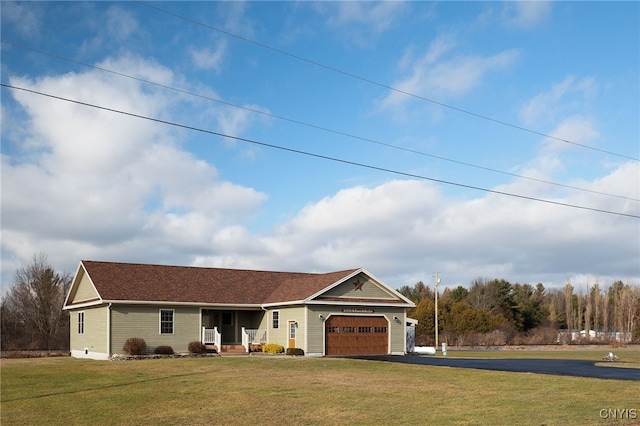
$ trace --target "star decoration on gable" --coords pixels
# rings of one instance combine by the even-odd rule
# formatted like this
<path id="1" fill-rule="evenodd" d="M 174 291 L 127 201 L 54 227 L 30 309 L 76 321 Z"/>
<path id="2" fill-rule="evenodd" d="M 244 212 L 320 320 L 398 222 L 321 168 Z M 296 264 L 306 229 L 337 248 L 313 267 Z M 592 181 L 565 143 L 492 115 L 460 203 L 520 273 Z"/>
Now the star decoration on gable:
<path id="1" fill-rule="evenodd" d="M 362 291 L 362 287 L 364 284 L 364 282 L 360 282 L 359 279 L 353 283 L 355 287 L 354 290 L 355 291 L 359 290 Z"/>

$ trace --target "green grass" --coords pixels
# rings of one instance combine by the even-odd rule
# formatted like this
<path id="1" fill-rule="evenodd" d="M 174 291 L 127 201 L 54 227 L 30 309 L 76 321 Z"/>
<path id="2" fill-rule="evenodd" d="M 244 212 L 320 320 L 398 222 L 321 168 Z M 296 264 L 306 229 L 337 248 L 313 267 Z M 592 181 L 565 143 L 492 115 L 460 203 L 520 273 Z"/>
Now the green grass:
<path id="1" fill-rule="evenodd" d="M 330 358 L 250 357 L 216 357 L 212 358 L 170 359 L 117 362 L 82 360 L 67 358 L 3 359 L 1 369 L 1 421 L 3 425 L 60 424 L 248 424 L 414 424 L 504 425 L 607 424 L 599 415 L 602 409 L 636 409 L 638 419 L 616 420 L 616 424 L 637 424 L 640 420 L 640 382 L 567 377 L 520 373 L 510 373 Z M 448 356 L 539 357 L 568 357 L 574 359 L 602 359 L 602 350 L 555 354 L 544 352 L 464 352 L 450 351 Z M 616 350 L 622 361 L 640 364 L 640 351 Z"/>

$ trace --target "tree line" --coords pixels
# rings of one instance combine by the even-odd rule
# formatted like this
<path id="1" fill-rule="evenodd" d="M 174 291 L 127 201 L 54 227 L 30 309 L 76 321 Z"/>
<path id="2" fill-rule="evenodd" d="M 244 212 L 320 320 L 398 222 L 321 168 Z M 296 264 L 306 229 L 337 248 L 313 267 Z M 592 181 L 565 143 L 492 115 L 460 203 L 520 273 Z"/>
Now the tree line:
<path id="1" fill-rule="evenodd" d="M 1 347 L 2 351 L 21 350 L 50 350 L 54 349 L 69 350 L 69 316 L 67 312 L 62 310 L 65 298 L 71 284 L 72 278 L 68 273 L 57 273 L 49 263 L 45 254 L 34 255 L 30 264 L 20 268 L 16 271 L 13 284 L 2 297 L 0 305 L 0 315 Z"/>
<path id="2" fill-rule="evenodd" d="M 577 289 L 569 282 L 563 288 L 547 290 L 541 282 L 536 285 L 513 283 L 503 279 L 476 278 L 468 288 L 458 286 L 438 294 L 438 325 L 439 343 L 445 342 L 451 345 L 485 345 L 599 343 L 610 343 L 625 344 L 640 341 L 640 287 L 617 281 L 607 288 L 597 283 Z M 409 317 L 419 320 L 416 329 L 416 345 L 435 345 L 435 292 L 421 281 L 412 286 L 404 286 L 397 290 L 417 305 L 408 312 Z"/>

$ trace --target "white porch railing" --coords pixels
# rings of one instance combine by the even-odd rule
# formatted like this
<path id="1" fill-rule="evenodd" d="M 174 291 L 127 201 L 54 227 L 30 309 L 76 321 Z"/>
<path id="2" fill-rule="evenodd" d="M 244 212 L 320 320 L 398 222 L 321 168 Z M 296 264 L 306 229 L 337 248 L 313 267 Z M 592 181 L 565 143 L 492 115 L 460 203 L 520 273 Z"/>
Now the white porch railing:
<path id="1" fill-rule="evenodd" d="M 219 333 L 217 327 L 215 327 L 212 329 L 208 329 L 203 326 L 202 329 L 202 340 L 203 344 L 215 344 L 219 352 L 222 348 L 221 343 L 221 333 Z"/>
<path id="2" fill-rule="evenodd" d="M 244 328 L 246 327 L 242 327 L 242 344 L 247 352 L 250 352 L 250 344 L 267 344 L 267 330 L 249 329 Z"/>

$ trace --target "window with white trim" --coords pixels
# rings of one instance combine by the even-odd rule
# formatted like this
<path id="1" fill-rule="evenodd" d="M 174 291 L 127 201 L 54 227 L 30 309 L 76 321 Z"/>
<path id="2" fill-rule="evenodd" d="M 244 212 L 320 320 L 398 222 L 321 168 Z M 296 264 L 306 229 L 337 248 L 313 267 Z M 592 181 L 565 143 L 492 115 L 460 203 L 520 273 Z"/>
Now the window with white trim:
<path id="1" fill-rule="evenodd" d="M 173 334 L 174 330 L 174 309 L 160 309 L 160 334 Z"/>
<path id="2" fill-rule="evenodd" d="M 84 325 L 85 315 L 84 311 L 80 311 L 82 312 L 78 312 L 78 317 L 77 315 L 78 323 L 78 334 L 84 334 Z"/>
<path id="3" fill-rule="evenodd" d="M 272 328 L 276 329 L 279 328 L 279 311 L 273 311 L 272 314 Z"/>

